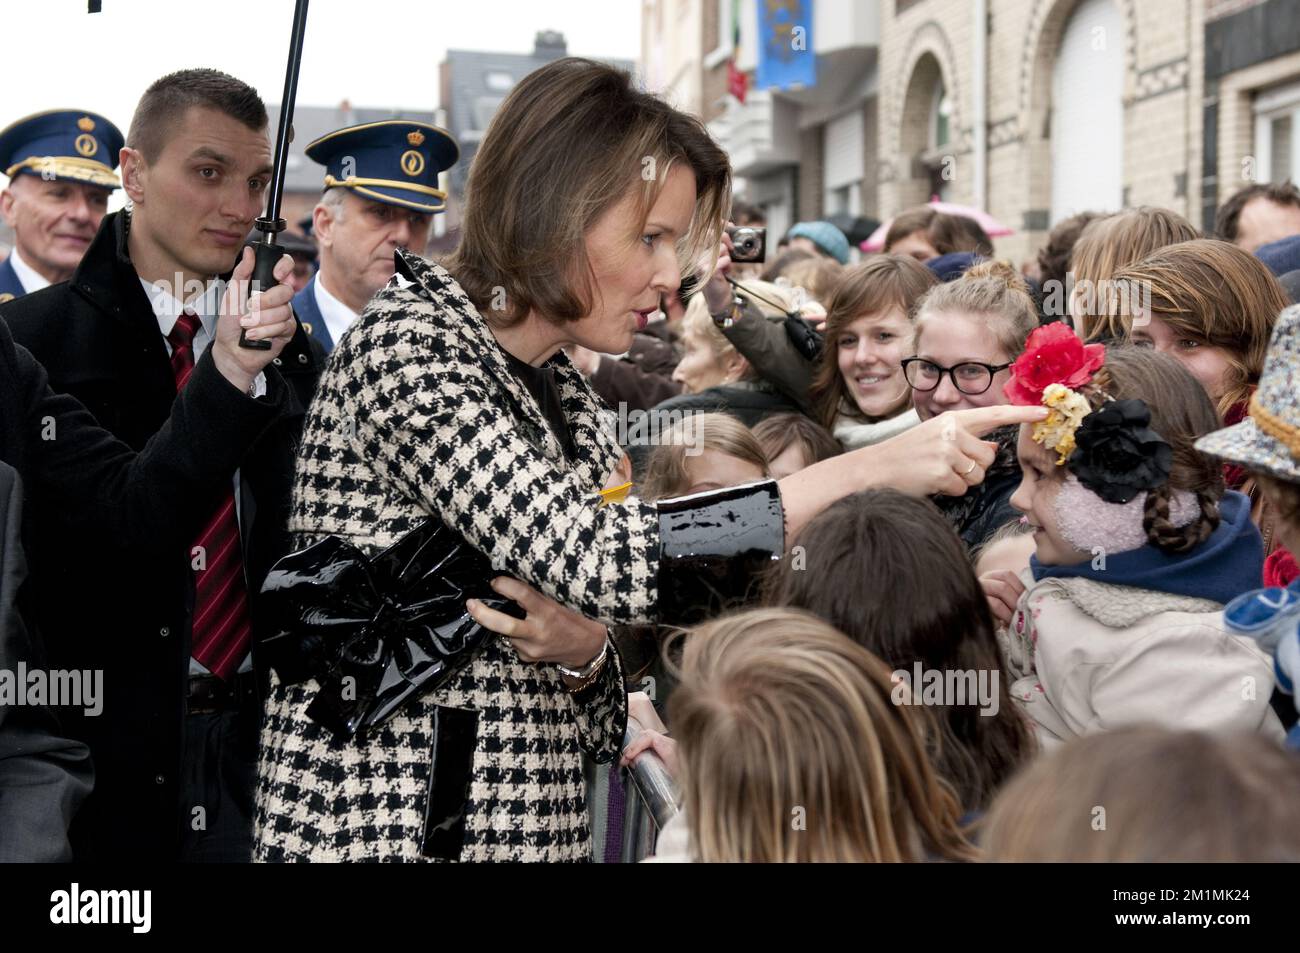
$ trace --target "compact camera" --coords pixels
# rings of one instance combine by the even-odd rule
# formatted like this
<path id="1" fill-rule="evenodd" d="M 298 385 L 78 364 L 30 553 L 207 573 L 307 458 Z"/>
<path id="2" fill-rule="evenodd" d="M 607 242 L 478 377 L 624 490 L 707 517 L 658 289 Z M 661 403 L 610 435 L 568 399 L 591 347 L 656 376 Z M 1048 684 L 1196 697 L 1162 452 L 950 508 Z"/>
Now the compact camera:
<path id="1" fill-rule="evenodd" d="M 762 263 L 765 258 L 766 228 L 762 227 L 742 226 L 728 230 L 733 242 L 733 249 L 730 256 L 733 263 Z"/>

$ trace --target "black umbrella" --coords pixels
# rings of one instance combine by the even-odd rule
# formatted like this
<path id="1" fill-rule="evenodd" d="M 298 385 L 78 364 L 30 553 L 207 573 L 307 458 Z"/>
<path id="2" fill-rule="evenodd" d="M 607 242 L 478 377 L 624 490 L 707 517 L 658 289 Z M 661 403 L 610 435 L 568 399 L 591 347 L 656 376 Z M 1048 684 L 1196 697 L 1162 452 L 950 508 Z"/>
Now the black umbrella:
<path id="1" fill-rule="evenodd" d="M 870 218 L 855 216 L 845 213 L 838 213 L 825 219 L 828 222 L 836 227 L 844 234 L 851 245 L 856 246 L 867 239 L 879 226 L 880 222 Z"/>
<path id="2" fill-rule="evenodd" d="M 296 0 L 284 89 L 281 103 L 271 179 L 269 183 L 270 197 L 265 216 L 256 221 L 255 230 L 262 233 L 263 239 L 250 243 L 255 253 L 255 263 L 252 281 L 253 290 L 269 288 L 277 284 L 272 271 L 286 249 L 276 237 L 287 228 L 285 220 L 279 217 L 283 192 L 289 144 L 292 140 L 292 123 L 308 6 L 308 0 Z M 254 349 L 271 349 L 271 340 L 248 340 L 245 333 L 241 331 L 239 346 Z"/>

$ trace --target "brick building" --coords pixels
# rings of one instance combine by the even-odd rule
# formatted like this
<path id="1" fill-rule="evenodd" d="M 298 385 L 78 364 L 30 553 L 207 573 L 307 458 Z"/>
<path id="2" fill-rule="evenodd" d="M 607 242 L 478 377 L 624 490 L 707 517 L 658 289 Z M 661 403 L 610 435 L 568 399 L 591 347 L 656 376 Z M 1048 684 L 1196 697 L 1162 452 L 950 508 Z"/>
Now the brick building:
<path id="1" fill-rule="evenodd" d="M 1300 178 L 1300 150 L 1292 131 L 1300 128 L 1300 4 L 1288 0 L 810 0 L 819 89 L 753 92 L 743 107 L 716 82 L 720 60 L 707 58 L 709 20 L 718 21 L 723 37 L 738 18 L 741 38 L 736 63 L 747 71 L 755 66 L 758 3 L 747 0 L 643 0 L 643 46 L 648 60 L 676 34 L 653 28 L 667 22 L 680 35 L 689 16 L 699 18 L 702 44 L 668 76 L 648 71 L 652 87 L 701 92 L 698 102 L 679 96 L 679 104 L 698 112 L 731 155 L 746 198 L 768 207 L 771 228 L 844 210 L 884 218 L 933 196 L 984 208 L 1017 232 L 997 242 L 1000 253 L 1019 262 L 1033 255 L 1053 223 L 1076 211 L 1151 204 L 1172 208 L 1210 230 L 1216 206 L 1247 181 Z"/>

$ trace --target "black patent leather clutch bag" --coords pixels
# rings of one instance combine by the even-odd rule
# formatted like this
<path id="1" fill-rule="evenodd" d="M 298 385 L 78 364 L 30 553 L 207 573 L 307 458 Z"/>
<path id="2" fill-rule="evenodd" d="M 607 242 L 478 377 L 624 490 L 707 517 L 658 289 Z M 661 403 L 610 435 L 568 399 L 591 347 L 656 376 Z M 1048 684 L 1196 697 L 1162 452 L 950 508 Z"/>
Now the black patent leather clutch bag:
<path id="1" fill-rule="evenodd" d="M 438 519 L 431 519 L 372 558 L 347 541 L 334 535 L 281 558 L 269 573 L 262 588 L 259 605 L 272 633 L 259 644 L 259 654 L 284 682 L 292 684 L 315 678 L 320 686 L 306 713 L 343 740 L 363 735 L 387 719 L 410 698 L 433 691 L 468 663 L 490 633 L 475 622 L 465 609 L 465 600 L 475 597 L 488 606 L 522 619 L 524 613 L 515 603 L 496 594 L 488 584 L 496 574 L 489 560 Z"/>

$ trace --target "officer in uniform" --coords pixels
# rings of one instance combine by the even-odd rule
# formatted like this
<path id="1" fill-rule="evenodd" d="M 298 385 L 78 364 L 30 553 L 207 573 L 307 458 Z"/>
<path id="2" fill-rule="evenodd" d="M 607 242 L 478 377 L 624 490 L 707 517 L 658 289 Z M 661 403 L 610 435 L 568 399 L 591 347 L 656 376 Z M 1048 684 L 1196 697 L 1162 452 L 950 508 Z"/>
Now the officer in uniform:
<path id="1" fill-rule="evenodd" d="M 394 251 L 401 246 L 422 253 L 427 243 L 432 215 L 445 209 L 446 193 L 437 187 L 439 174 L 454 164 L 460 151 L 447 131 L 424 122 L 398 119 L 363 124 L 334 131 L 307 145 L 306 156 L 326 167 L 325 190 L 313 213 L 312 232 L 319 249 L 319 269 L 307 286 L 292 299 L 298 321 L 329 351 L 375 293 L 385 285 L 394 272 Z"/>
<path id="2" fill-rule="evenodd" d="M 0 303 L 70 278 L 96 233 L 106 213 L 109 194 L 121 184 L 115 172 L 125 138 L 115 125 L 96 113 L 79 110 L 58 110 L 39 113 L 15 122 L 0 132 L 0 167 L 11 182 L 0 194 L 0 213 L 15 232 L 15 249 L 0 265 Z"/>

